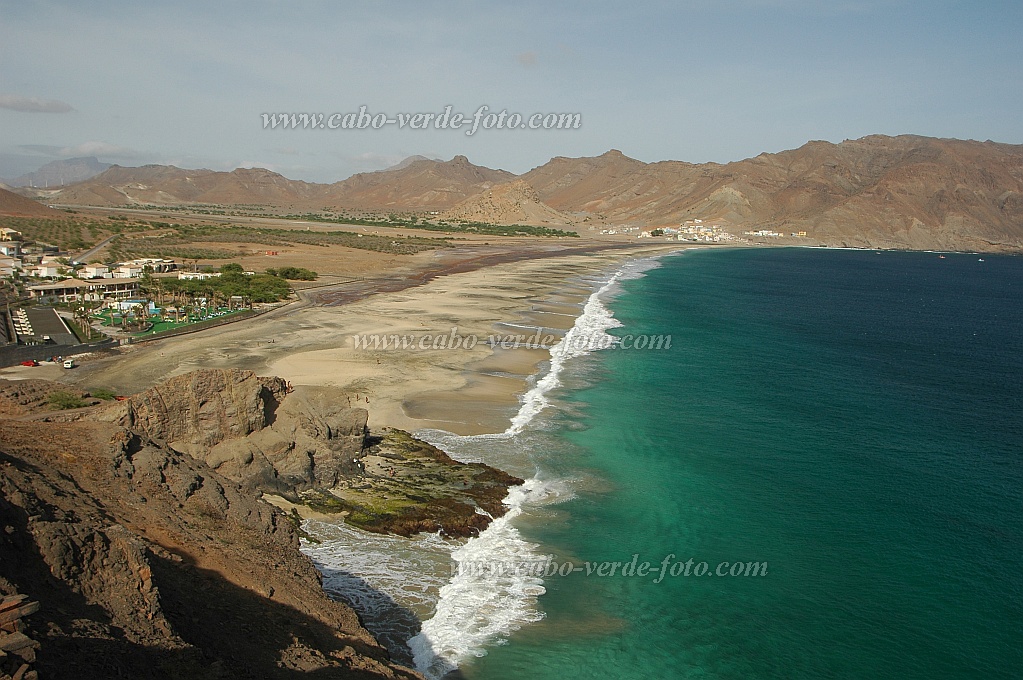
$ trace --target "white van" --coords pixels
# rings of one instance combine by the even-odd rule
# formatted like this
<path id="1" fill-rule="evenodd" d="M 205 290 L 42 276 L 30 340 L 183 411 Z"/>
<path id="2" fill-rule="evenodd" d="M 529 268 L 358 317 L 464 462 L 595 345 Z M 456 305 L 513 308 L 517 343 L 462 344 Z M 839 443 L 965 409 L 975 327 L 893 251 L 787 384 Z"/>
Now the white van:
<path id="1" fill-rule="evenodd" d="M 63 362 L 63 368 L 66 369 L 71 369 L 75 367 L 76 365 L 73 359 L 65 359 Z"/>

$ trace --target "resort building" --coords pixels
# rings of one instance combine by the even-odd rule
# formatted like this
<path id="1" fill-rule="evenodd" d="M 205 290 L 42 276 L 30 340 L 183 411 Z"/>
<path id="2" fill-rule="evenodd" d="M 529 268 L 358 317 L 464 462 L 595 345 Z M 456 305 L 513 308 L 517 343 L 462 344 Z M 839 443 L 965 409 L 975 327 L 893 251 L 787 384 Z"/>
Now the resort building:
<path id="1" fill-rule="evenodd" d="M 137 280 L 96 280 L 86 281 L 72 278 L 54 283 L 29 286 L 28 291 L 31 298 L 38 301 L 47 303 L 83 301 L 100 301 L 133 298 L 137 296 L 139 285 Z"/>

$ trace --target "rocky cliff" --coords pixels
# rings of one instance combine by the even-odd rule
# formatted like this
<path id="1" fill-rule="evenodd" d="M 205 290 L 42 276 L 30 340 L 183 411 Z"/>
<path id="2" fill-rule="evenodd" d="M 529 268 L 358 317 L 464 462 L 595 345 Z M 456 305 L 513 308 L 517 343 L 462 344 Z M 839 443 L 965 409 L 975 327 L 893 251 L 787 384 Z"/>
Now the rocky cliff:
<path id="1" fill-rule="evenodd" d="M 249 371 L 207 369 L 180 376 L 138 394 L 99 413 L 97 418 L 126 427 L 167 443 L 173 449 L 204 461 L 213 469 L 248 488 L 287 494 L 312 487 L 331 488 L 344 476 L 358 470 L 354 462 L 364 448 L 368 414 L 364 409 L 347 407 L 330 388 L 300 387 L 290 392 L 282 378 L 262 378 Z"/>
<path id="2" fill-rule="evenodd" d="M 53 414 L 46 396 L 61 386 L 44 381 L 0 382 L 0 601 L 13 608 L 0 612 L 0 672 L 54 678 L 286 678 L 313 672 L 324 678 L 420 678 L 396 662 L 363 627 L 353 609 L 326 598 L 314 564 L 299 551 L 299 518 L 262 500 L 268 491 L 322 511 L 343 513 L 349 522 L 372 531 L 405 534 L 428 531 L 468 537 L 506 510 L 501 502 L 510 486 L 523 481 L 481 464 L 462 464 L 400 430 L 369 436 L 365 410 L 349 408 L 332 388 L 291 388 L 284 381 L 235 370 L 203 370 L 180 376 L 117 403 Z M 22 608 L 23 594 L 39 604 Z"/>
<path id="3" fill-rule="evenodd" d="M 41 604 L 37 612 L 25 618 L 27 635 L 41 644 L 33 662 L 43 678 L 177 678 L 292 677 L 298 672 L 316 672 L 320 677 L 412 678 L 418 675 L 391 662 L 383 648 L 362 628 L 354 611 L 325 597 L 315 568 L 298 550 L 297 529 L 287 515 L 257 499 L 256 495 L 210 469 L 204 462 L 116 424 L 97 422 L 51 423 L 0 421 L 0 594 L 25 593 Z"/>

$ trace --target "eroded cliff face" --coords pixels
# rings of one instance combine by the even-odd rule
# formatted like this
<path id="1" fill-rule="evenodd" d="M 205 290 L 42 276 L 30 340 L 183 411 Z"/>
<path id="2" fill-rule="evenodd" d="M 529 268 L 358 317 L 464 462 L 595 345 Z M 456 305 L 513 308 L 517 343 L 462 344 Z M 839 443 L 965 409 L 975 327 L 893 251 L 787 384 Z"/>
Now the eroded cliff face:
<path id="1" fill-rule="evenodd" d="M 506 510 L 501 499 L 521 480 L 478 463 L 464 464 L 398 430 L 368 437 L 366 410 L 349 408 L 334 388 L 291 387 L 279 378 L 264 378 L 247 371 L 211 369 L 182 375 L 120 402 L 52 413 L 46 398 L 59 384 L 0 381 L 0 597 L 23 593 L 40 607 L 19 619 L 19 653 L 32 658 L 29 671 L 44 677 L 281 678 L 314 671 L 319 677 L 416 678 L 417 674 L 391 660 L 384 648 L 362 627 L 354 610 L 325 596 L 317 569 L 299 550 L 298 518 L 263 501 L 268 491 L 329 512 L 345 513 L 347 520 L 368 530 L 408 535 L 421 531 L 471 537 Z M 0 668 L 28 663 L 21 656 Z"/>
<path id="2" fill-rule="evenodd" d="M 185 678 L 292 677 L 296 671 L 316 672 L 319 677 L 414 678 L 417 674 L 393 663 L 349 608 L 326 598 L 313 564 L 299 552 L 295 525 L 287 515 L 259 500 L 257 494 L 211 469 L 206 463 L 120 424 L 99 422 L 43 423 L 0 420 L 0 594 L 25 593 L 41 604 L 38 611 L 25 618 L 26 634 L 41 644 L 34 665 L 42 677 L 150 677 Z"/>
<path id="3" fill-rule="evenodd" d="M 357 472 L 356 461 L 366 442 L 368 413 L 363 409 L 346 407 L 331 388 L 299 387 L 290 392 L 284 380 L 274 377 L 259 377 L 250 371 L 206 369 L 179 376 L 138 394 L 103 411 L 96 418 L 143 433 L 175 449 L 205 462 L 213 469 L 248 488 L 292 496 L 295 492 L 313 487 L 331 488 L 343 477 Z"/>

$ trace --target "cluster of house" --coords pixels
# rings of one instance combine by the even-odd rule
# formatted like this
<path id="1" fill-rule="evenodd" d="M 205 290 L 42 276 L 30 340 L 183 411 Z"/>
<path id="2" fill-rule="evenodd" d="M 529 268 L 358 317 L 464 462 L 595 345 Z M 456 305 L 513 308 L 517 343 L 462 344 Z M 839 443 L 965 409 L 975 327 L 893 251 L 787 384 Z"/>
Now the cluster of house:
<path id="1" fill-rule="evenodd" d="M 139 279 L 146 274 L 166 274 L 176 272 L 179 279 L 197 279 L 201 280 L 221 275 L 217 272 L 199 271 L 177 271 L 178 265 L 174 260 L 158 258 L 142 258 L 110 265 L 92 264 L 79 267 L 69 265 L 66 257 L 53 254 L 38 256 L 37 264 L 27 264 L 15 257 L 0 258 L 0 276 L 13 276 L 17 270 L 24 276 L 39 280 L 49 278 L 49 282 L 29 283 L 26 287 L 30 297 L 39 301 L 49 303 L 77 301 L 110 301 L 127 300 L 137 297 L 139 290 Z M 0 241 L 0 253 L 6 253 L 4 246 L 10 243 L 20 244 L 15 241 Z"/>
<path id="2" fill-rule="evenodd" d="M 668 227 L 641 232 L 638 237 L 643 238 L 662 236 L 675 239 L 679 241 L 716 243 L 725 242 L 742 241 L 744 240 L 732 234 L 719 224 L 709 224 L 700 219 L 694 219 L 683 222 L 678 228 Z"/>
<path id="3" fill-rule="evenodd" d="M 784 237 L 785 234 L 767 229 L 762 229 L 758 230 L 751 230 L 743 232 L 744 235 L 756 237 L 764 237 L 773 238 Z M 799 231 L 797 232 L 790 232 L 789 237 L 807 238 L 807 231 Z"/>

